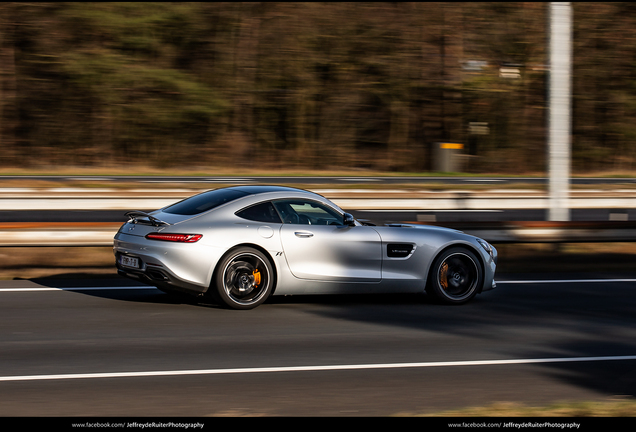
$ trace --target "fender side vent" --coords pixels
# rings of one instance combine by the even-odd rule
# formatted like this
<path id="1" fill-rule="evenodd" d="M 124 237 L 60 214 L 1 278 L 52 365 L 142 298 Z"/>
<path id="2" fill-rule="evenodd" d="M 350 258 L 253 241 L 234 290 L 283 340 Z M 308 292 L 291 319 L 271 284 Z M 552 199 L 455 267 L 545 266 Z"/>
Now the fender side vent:
<path id="1" fill-rule="evenodd" d="M 413 249 L 413 244 L 387 244 L 387 253 L 388 257 L 397 258 L 403 258 L 408 257 L 412 253 Z"/>

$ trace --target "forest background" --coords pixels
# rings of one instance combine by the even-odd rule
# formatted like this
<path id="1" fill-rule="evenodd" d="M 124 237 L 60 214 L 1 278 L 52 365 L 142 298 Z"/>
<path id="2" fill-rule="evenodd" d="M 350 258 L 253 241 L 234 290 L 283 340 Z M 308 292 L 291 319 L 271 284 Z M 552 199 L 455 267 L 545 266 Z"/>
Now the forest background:
<path id="1" fill-rule="evenodd" d="M 180 3 L 28 3 L 0 2 L 0 168 L 18 167 L 40 169 L 55 166 L 119 167 L 145 165 L 163 169 L 173 168 L 301 170 L 372 170 L 390 172 L 427 172 L 435 170 L 434 151 L 439 142 L 463 143 L 465 172 L 515 174 L 547 171 L 547 126 L 549 3 L 524 2 L 460 3 L 275 3 Z M 636 6 L 632 3 L 583 3 L 573 3 L 573 112 L 572 167 L 574 172 L 628 172 L 636 167 Z"/>

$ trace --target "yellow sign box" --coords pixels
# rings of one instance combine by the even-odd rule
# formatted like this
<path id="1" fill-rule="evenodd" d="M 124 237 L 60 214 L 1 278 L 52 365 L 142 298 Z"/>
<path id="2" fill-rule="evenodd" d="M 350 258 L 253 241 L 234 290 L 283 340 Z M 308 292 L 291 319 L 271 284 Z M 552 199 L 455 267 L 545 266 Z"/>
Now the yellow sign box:
<path id="1" fill-rule="evenodd" d="M 441 143 L 440 146 L 440 148 L 445 149 L 463 149 L 464 147 L 464 145 L 460 143 Z"/>

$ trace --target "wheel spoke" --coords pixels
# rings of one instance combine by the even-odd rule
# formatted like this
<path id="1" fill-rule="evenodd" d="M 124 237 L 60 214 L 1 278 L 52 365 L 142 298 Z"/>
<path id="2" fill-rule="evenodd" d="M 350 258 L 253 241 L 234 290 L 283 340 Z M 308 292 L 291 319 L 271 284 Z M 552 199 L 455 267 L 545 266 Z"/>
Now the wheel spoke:
<path id="1" fill-rule="evenodd" d="M 442 263 L 439 268 L 438 277 L 439 284 L 443 291 L 444 295 L 453 300 L 460 300 L 471 295 L 476 288 L 479 278 L 479 273 L 476 262 L 469 256 L 463 253 L 456 253 L 447 257 Z"/>
<path id="2" fill-rule="evenodd" d="M 223 288 L 228 297 L 234 302 L 241 305 L 249 305 L 258 301 L 266 294 L 269 287 L 269 275 L 267 267 L 261 258 L 254 254 L 242 253 L 232 258 L 229 262 L 224 271 L 223 284 Z"/>

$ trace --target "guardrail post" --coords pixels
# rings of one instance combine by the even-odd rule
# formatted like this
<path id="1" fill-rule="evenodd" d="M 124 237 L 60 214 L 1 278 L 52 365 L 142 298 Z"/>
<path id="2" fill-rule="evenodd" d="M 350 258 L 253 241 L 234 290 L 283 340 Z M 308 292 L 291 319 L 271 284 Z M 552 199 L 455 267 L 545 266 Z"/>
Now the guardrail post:
<path id="1" fill-rule="evenodd" d="M 552 2 L 550 6 L 550 70 L 549 95 L 549 221 L 568 221 L 570 217 L 568 201 L 569 191 L 571 126 L 570 114 L 571 94 L 571 64 L 572 42 L 571 22 L 572 18 L 570 2 Z"/>

